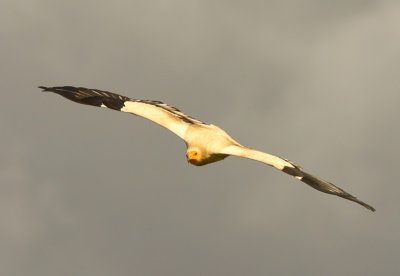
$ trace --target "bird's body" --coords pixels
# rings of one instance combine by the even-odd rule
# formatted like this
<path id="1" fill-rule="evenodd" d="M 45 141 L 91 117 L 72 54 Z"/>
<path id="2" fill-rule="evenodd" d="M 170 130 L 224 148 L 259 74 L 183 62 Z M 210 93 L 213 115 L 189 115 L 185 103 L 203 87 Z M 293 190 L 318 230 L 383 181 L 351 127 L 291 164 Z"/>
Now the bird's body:
<path id="1" fill-rule="evenodd" d="M 191 125 L 188 129 L 184 138 L 187 148 L 187 154 L 188 162 L 196 166 L 200 166 L 215 162 L 222 160 L 228 156 L 228 154 L 223 154 L 220 150 L 232 144 L 240 145 L 224 131 L 220 128 L 214 125 Z M 198 154 L 196 159 L 196 155 L 191 157 L 190 152 Z M 204 143 L 205 140 L 208 143 Z"/>
<path id="2" fill-rule="evenodd" d="M 200 166 L 223 160 L 229 156 L 236 156 L 255 160 L 264 163 L 295 177 L 303 182 L 320 191 L 331 194 L 356 202 L 370 210 L 375 211 L 373 207 L 359 200 L 333 184 L 303 171 L 301 167 L 287 159 L 242 146 L 237 142 L 222 129 L 214 125 L 205 123 L 186 115 L 176 108 L 170 106 L 158 101 L 142 100 L 138 100 L 105 91 L 94 89 L 89 89 L 80 87 L 64 86 L 62 87 L 40 87 L 44 91 L 48 91 L 56 93 L 78 103 L 108 108 L 137 115 L 148 119 L 168 129 L 184 140 L 187 148 L 186 153 L 187 161 L 193 165 Z"/>

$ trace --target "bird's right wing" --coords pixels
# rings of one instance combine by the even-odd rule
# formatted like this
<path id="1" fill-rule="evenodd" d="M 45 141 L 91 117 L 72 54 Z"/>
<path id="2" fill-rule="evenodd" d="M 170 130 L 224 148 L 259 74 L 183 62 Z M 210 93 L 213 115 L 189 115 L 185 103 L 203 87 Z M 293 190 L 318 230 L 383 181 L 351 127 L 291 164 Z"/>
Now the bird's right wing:
<path id="1" fill-rule="evenodd" d="M 241 146 L 235 145 L 231 145 L 219 151 L 221 153 L 236 156 L 242 157 L 258 161 L 266 164 L 271 166 L 296 178 L 314 188 L 322 192 L 338 196 L 355 202 L 359 204 L 372 211 L 376 211 L 373 207 L 361 201 L 347 192 L 331 183 L 327 181 L 323 180 L 303 171 L 301 167 L 293 162 L 283 158 L 259 151 Z"/>
<path id="2" fill-rule="evenodd" d="M 111 109 L 129 113 L 143 117 L 152 121 L 166 128 L 174 133 L 181 138 L 184 139 L 186 131 L 189 125 L 208 125 L 187 115 L 186 115 L 176 108 L 168 105 L 159 101 L 141 100 L 133 99 L 106 91 L 91 89 L 80 87 L 65 86 L 55 87 L 47 87 L 39 86 L 43 91 L 56 93 L 72 101 L 83 104 L 101 107 L 106 107 Z"/>

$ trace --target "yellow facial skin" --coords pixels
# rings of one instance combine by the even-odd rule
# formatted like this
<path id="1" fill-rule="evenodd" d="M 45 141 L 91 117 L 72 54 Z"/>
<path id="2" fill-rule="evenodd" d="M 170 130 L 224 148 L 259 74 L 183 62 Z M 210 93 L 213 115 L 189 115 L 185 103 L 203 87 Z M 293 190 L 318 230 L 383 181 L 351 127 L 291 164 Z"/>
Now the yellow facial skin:
<path id="1" fill-rule="evenodd" d="M 189 162 L 195 162 L 200 160 L 200 155 L 197 151 L 193 150 L 186 152 L 186 156 Z"/>

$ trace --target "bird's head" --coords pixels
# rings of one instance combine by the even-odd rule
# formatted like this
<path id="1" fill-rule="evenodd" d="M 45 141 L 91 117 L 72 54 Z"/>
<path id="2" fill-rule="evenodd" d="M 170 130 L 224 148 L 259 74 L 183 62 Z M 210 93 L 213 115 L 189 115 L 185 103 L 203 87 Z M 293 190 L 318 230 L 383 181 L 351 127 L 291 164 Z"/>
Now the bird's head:
<path id="1" fill-rule="evenodd" d="M 199 148 L 195 147 L 196 148 L 189 148 L 186 153 L 186 157 L 188 162 L 194 165 L 200 165 L 203 158 L 201 150 Z"/>

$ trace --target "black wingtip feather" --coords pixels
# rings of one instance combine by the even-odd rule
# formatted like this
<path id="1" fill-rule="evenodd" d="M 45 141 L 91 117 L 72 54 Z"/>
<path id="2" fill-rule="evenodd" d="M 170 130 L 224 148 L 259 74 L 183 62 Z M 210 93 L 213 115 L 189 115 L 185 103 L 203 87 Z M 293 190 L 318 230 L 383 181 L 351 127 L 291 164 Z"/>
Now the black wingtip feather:
<path id="1" fill-rule="evenodd" d="M 111 109 L 120 110 L 124 105 L 126 101 L 131 100 L 127 97 L 118 95 L 107 91 L 103 91 L 95 89 L 89 89 L 81 87 L 66 86 L 48 87 L 42 86 L 38 86 L 45 92 L 52 92 L 60 95 L 72 101 L 82 104 L 100 107 L 101 106 L 105 106 Z"/>
<path id="2" fill-rule="evenodd" d="M 307 173 L 303 172 L 303 176 L 301 180 L 301 181 L 318 190 L 325 193 L 336 195 L 343 198 L 357 203 L 374 212 L 375 212 L 375 208 L 371 206 L 360 200 L 354 196 L 348 193 L 342 189 L 331 183 L 324 180 L 322 180 Z"/>
<path id="3" fill-rule="evenodd" d="M 131 98 L 106 91 L 95 89 L 90 89 L 82 87 L 64 86 L 51 87 L 39 86 L 43 91 L 48 92 L 52 92 L 60 95 L 72 101 L 82 104 L 96 106 L 105 106 L 111 109 L 117 110 L 121 110 L 125 106 L 125 102 L 129 101 L 152 105 L 165 111 L 185 122 L 191 124 L 202 124 L 207 125 L 207 124 L 184 114 L 180 110 L 176 108 L 163 103 L 159 101 L 130 99 Z"/>
<path id="4" fill-rule="evenodd" d="M 301 170 L 297 165 L 293 167 L 285 167 L 281 170 L 284 172 L 295 177 L 298 177 L 302 182 L 307 184 L 313 188 L 325 193 L 332 194 L 357 203 L 374 212 L 377 211 L 373 207 L 361 201 L 347 192 L 333 184 L 324 180 L 318 178 Z"/>

